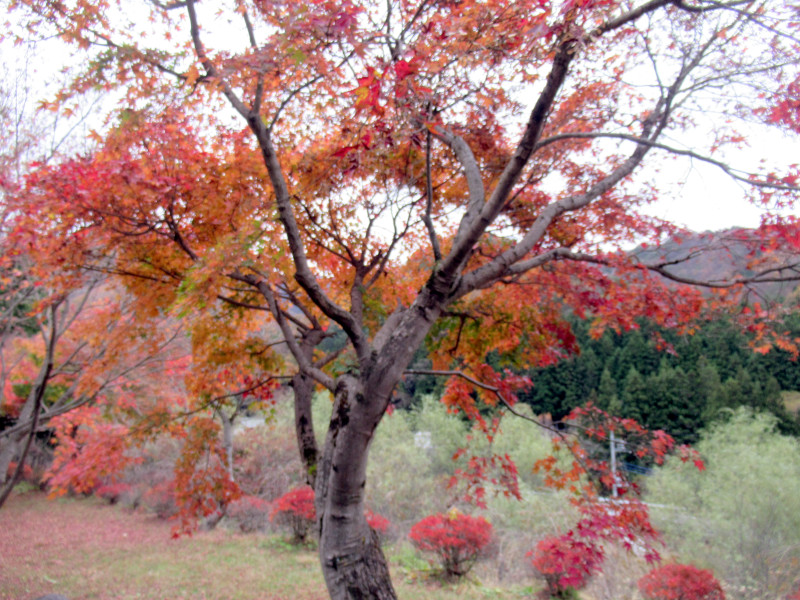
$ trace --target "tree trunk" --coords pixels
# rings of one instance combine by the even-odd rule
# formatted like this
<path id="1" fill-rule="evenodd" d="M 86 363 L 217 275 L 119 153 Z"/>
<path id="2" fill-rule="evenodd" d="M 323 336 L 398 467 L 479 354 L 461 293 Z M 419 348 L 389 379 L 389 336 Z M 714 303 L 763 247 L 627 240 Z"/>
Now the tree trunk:
<path id="1" fill-rule="evenodd" d="M 37 377 L 21 410 L 17 423 L 31 424 L 13 434 L 0 438 L 0 481 L 4 486 L 7 482 L 7 474 L 10 463 L 16 459 L 22 451 L 26 441 L 30 434 L 30 428 L 34 426 L 34 419 L 40 408 L 42 399 L 52 367 L 52 362 L 46 360 L 41 366 Z"/>
<path id="2" fill-rule="evenodd" d="M 294 395 L 294 405 L 295 427 L 299 453 L 304 469 L 306 481 L 313 489 L 316 480 L 318 465 L 318 449 L 314 429 L 312 414 L 312 400 L 315 383 L 313 379 L 299 372 L 292 379 L 292 387 Z"/>
<path id="3" fill-rule="evenodd" d="M 314 429 L 312 409 L 312 402 L 314 390 L 316 383 L 312 378 L 303 372 L 299 372 L 292 377 L 291 385 L 294 395 L 294 406 L 295 430 L 300 458 L 303 465 L 307 484 L 314 488 L 318 470 L 319 452 Z M 304 332 L 299 343 L 299 350 L 309 364 L 313 361 L 314 351 L 317 346 L 324 338 L 324 332 L 316 328 Z"/>
<path id="4" fill-rule="evenodd" d="M 21 412 L 20 419 L 24 422 L 30 421 L 30 427 L 28 432 L 21 431 L 16 435 L 10 437 L 0 451 L 0 464 L 3 468 L 2 475 L 3 482 L 0 486 L 0 508 L 4 505 L 23 471 L 28 452 L 35 436 L 37 428 L 44 395 L 53 365 L 52 342 L 48 347 L 48 354 L 45 361 L 40 369 L 37 379 Z M 6 477 L 9 464 L 19 451 L 18 466 L 10 477 Z"/>
<path id="5" fill-rule="evenodd" d="M 319 549 L 323 574 L 332 600 L 396 600 L 387 564 L 377 537 L 366 522 L 364 501 L 368 452 L 372 437 L 383 410 L 368 407 L 361 382 L 353 376 L 343 376 L 337 382 L 333 412 L 317 479 L 316 498 L 320 542 Z M 372 407 L 385 404 L 370 398 Z"/>
<path id="6" fill-rule="evenodd" d="M 225 412 L 223 408 L 220 408 L 218 412 L 220 416 L 223 426 L 223 445 L 226 456 L 226 466 L 230 480 L 234 482 L 234 454 L 233 431 L 233 421 L 236 415 L 236 410 L 230 418 Z"/>

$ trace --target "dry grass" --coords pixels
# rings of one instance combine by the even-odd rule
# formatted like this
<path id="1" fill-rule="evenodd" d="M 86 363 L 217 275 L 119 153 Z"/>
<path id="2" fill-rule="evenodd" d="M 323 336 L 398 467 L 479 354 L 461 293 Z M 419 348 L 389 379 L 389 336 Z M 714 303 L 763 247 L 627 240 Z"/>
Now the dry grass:
<path id="1" fill-rule="evenodd" d="M 787 410 L 792 413 L 796 414 L 800 413 L 800 392 L 796 391 L 784 391 L 780 394 L 782 395 L 782 399 Z"/>
<path id="2" fill-rule="evenodd" d="M 327 596 L 314 550 L 291 548 L 278 538 L 241 534 L 223 530 L 199 533 L 191 537 L 170 539 L 170 524 L 149 515 L 106 505 L 94 499 L 47 500 L 42 493 L 14 494 L 0 512 L 0 600 L 29 600 L 45 593 L 61 593 L 73 600 L 193 599 L 200 600 L 325 600 Z M 395 558 L 393 576 L 400 598 L 422 598 L 433 600 L 474 600 L 488 598 L 505 599 L 530 597 L 530 588 L 502 589 L 485 587 L 473 580 L 456 585 L 443 585 L 415 575 L 406 562 L 404 569 Z"/>

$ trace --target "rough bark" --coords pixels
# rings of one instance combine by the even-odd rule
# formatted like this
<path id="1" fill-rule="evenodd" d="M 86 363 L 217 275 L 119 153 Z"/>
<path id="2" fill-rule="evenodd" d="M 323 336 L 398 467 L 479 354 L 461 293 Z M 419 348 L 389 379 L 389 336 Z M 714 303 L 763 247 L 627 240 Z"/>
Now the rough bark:
<path id="1" fill-rule="evenodd" d="M 234 462 L 233 458 L 234 454 L 233 431 L 233 422 L 236 415 L 236 410 L 231 417 L 225 413 L 224 409 L 220 409 L 219 412 L 223 427 L 223 445 L 225 450 L 228 473 L 231 481 L 234 481 Z"/>
<path id="2" fill-rule="evenodd" d="M 31 425 L 28 431 L 22 431 L 9 438 L 0 450 L 0 475 L 3 479 L 3 484 L 0 488 L 0 508 L 3 506 L 20 476 L 24 467 L 27 455 L 36 433 L 44 395 L 53 367 L 54 344 L 55 338 L 55 328 L 53 324 L 51 338 L 48 344 L 46 360 L 41 367 L 35 383 L 20 414 L 20 421 L 25 422 L 30 421 Z M 17 469 L 10 477 L 6 478 L 10 462 L 19 453 Z"/>
<path id="3" fill-rule="evenodd" d="M 311 487 L 315 486 L 318 464 L 318 449 L 314 429 L 312 415 L 312 399 L 315 382 L 308 376 L 298 373 L 292 379 L 292 386 L 294 393 L 294 405 L 295 427 L 299 453 L 304 469 L 306 481 Z"/>
<path id="4" fill-rule="evenodd" d="M 332 600 L 395 600 L 397 596 L 392 585 L 386 561 L 375 533 L 371 531 L 366 521 L 364 501 L 368 452 L 375 428 L 381 415 L 366 409 L 368 402 L 381 404 L 380 399 L 366 397 L 361 382 L 354 376 L 343 376 L 337 382 L 333 412 L 317 479 L 316 496 L 320 541 L 319 548 L 323 574 Z"/>

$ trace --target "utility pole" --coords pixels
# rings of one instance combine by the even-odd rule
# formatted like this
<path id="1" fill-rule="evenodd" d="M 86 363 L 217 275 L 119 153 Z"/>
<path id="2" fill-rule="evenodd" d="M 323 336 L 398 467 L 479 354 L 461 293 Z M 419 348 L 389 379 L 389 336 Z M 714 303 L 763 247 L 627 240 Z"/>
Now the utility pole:
<path id="1" fill-rule="evenodd" d="M 612 498 L 618 498 L 617 483 L 617 476 L 616 453 L 616 445 L 615 434 L 613 430 L 611 430 L 610 435 L 610 455 L 612 478 Z"/>

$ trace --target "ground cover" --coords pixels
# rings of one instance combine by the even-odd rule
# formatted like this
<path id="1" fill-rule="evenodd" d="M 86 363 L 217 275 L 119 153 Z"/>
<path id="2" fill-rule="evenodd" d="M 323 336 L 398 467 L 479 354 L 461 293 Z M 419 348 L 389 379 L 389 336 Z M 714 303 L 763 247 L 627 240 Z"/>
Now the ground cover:
<path id="1" fill-rule="evenodd" d="M 323 600 L 327 597 L 315 550 L 291 547 L 279 537 L 247 535 L 220 529 L 175 539 L 170 538 L 170 524 L 151 515 L 105 504 L 93 498 L 49 500 L 39 491 L 13 495 L 0 513 L 0 600 L 28 600 L 49 592 L 65 593 L 71 600 L 193 599 L 197 600 Z M 473 580 L 451 585 L 442 584 L 409 567 L 410 558 L 401 552 L 392 560 L 395 580 L 400 598 L 424 598 L 434 600 L 467 600 L 489 598 L 519 598 L 530 594 L 531 588 L 502 589 L 486 587 Z"/>

